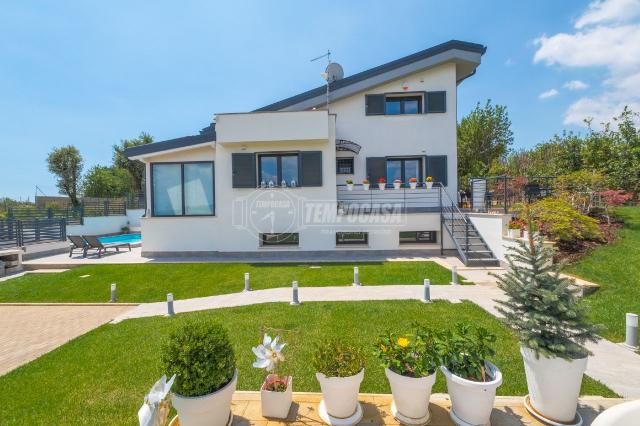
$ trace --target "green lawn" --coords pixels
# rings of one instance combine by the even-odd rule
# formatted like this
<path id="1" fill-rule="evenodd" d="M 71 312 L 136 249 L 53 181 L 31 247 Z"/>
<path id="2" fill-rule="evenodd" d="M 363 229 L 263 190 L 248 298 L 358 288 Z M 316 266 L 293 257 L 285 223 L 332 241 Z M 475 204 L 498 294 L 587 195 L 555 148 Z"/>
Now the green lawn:
<path id="1" fill-rule="evenodd" d="M 565 272 L 578 276 L 601 285 L 601 289 L 584 299 L 590 308 L 590 314 L 595 322 L 603 324 L 607 329 L 602 333 L 604 337 L 613 341 L 623 341 L 625 334 L 625 313 L 630 312 L 640 314 L 640 206 L 618 208 L 615 213 L 624 219 L 626 225 L 619 232 L 619 240 L 613 244 L 599 247 L 576 263 L 566 268 Z"/>
<path id="2" fill-rule="evenodd" d="M 198 316 L 212 318 L 226 325 L 236 351 L 239 373 L 238 390 L 258 390 L 264 375 L 263 371 L 252 368 L 253 355 L 249 347 L 259 344 L 261 326 L 292 331 L 285 353 L 288 368 L 294 374 L 294 391 L 320 391 L 310 361 L 316 343 L 328 337 L 339 338 L 362 346 L 368 355 L 365 377 L 360 390 L 364 393 L 390 393 L 382 367 L 371 355 L 371 348 L 377 336 L 386 330 L 403 332 L 410 329 L 412 322 L 417 321 L 439 329 L 451 327 L 457 322 L 464 321 L 490 328 L 498 336 L 497 353 L 493 360 L 503 372 L 504 382 L 497 392 L 502 395 L 523 395 L 527 393 L 522 361 L 515 338 L 498 320 L 470 302 L 455 304 L 442 301 L 426 304 L 415 301 L 373 301 L 369 302 L 308 303 L 295 307 L 280 303 L 267 304 L 182 314 L 173 318 L 159 317 L 131 320 L 115 325 L 105 325 L 0 378 L 0 417 L 4 425 L 38 425 L 61 424 L 110 425 L 137 424 L 136 413 L 148 389 L 162 374 L 159 349 L 171 329 L 189 317 Z M 585 377 L 582 394 L 609 396 L 616 395 L 598 382 Z M 440 372 L 433 392 L 446 392 L 443 376 Z"/>
<path id="3" fill-rule="evenodd" d="M 0 284 L 0 302 L 108 302 L 110 295 L 110 283 L 116 283 L 119 302 L 150 302 L 166 300 L 166 294 L 172 292 L 176 299 L 182 299 L 238 292 L 244 289 L 244 272 L 250 272 L 252 290 L 288 286 L 296 279 L 300 286 L 323 286 L 350 285 L 353 281 L 353 266 L 359 265 L 361 283 L 368 285 L 401 284 L 422 284 L 424 278 L 429 278 L 433 284 L 445 284 L 451 280 L 451 271 L 431 261 L 411 262 L 385 262 L 349 264 L 345 263 L 319 264 L 275 264 L 193 263 L 116 265 L 95 265 L 78 267 L 66 272 L 55 274 L 32 274 L 10 280 Z"/>

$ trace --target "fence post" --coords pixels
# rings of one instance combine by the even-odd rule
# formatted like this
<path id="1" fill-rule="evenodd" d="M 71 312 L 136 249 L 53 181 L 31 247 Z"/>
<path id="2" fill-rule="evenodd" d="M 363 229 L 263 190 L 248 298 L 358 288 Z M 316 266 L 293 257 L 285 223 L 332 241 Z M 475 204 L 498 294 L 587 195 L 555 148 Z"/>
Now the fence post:
<path id="1" fill-rule="evenodd" d="M 66 239 L 66 218 L 65 220 L 64 218 L 60 220 L 60 241 L 65 241 Z"/>
<path id="2" fill-rule="evenodd" d="M 85 214 L 84 207 L 84 202 L 85 201 L 81 202 L 79 211 L 80 215 L 80 224 L 83 225 L 84 225 L 84 218 Z"/>
<path id="3" fill-rule="evenodd" d="M 52 219 L 54 216 L 53 209 L 52 207 L 48 207 L 47 210 L 47 217 L 48 219 Z"/>
<path id="4" fill-rule="evenodd" d="M 34 219 L 35 237 L 35 242 L 40 241 L 40 223 L 38 219 L 36 219 L 38 218 Z"/>
<path id="5" fill-rule="evenodd" d="M 109 216 L 109 202 L 108 200 L 104 200 L 103 205 L 103 212 L 104 216 Z"/>
<path id="6" fill-rule="evenodd" d="M 15 231 L 16 235 L 16 242 L 18 247 L 22 247 L 23 245 L 23 230 L 22 221 L 17 221 L 16 226 L 17 224 L 17 230 Z"/>
<path id="7" fill-rule="evenodd" d="M 14 217 L 13 209 L 12 207 L 8 207 L 7 212 L 8 210 L 8 219 L 13 219 Z"/>

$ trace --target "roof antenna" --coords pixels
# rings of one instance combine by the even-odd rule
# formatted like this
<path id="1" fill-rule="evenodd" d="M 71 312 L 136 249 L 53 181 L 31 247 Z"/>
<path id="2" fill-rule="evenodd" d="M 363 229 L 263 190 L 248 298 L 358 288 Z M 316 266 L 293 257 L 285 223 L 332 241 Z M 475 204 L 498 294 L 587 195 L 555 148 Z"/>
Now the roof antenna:
<path id="1" fill-rule="evenodd" d="M 313 62 L 326 57 L 328 62 L 325 72 L 321 73 L 321 77 L 326 81 L 326 101 L 327 111 L 329 111 L 330 91 L 330 84 L 335 81 L 343 78 L 344 74 L 342 67 L 337 63 L 331 61 L 331 54 L 330 50 L 327 50 L 327 53 L 311 60 Z"/>

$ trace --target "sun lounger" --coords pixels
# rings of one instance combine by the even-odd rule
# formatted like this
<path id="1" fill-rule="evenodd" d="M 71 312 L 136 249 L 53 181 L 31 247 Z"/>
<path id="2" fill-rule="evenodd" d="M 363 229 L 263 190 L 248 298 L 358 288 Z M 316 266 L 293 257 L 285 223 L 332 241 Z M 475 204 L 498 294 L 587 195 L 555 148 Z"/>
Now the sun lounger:
<path id="1" fill-rule="evenodd" d="M 98 257 L 101 257 L 102 253 L 106 253 L 107 249 L 111 248 L 115 248 L 117 252 L 119 252 L 119 248 L 124 247 L 128 247 L 129 251 L 131 251 L 131 247 L 130 243 L 101 243 L 96 236 L 91 236 L 83 235 L 83 237 L 86 241 L 88 243 L 89 249 L 98 249 Z"/>

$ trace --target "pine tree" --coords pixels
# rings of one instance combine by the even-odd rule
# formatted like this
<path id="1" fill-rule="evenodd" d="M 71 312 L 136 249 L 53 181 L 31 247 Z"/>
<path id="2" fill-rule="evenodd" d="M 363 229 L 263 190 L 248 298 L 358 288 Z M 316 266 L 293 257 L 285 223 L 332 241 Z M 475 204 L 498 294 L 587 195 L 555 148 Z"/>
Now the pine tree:
<path id="1" fill-rule="evenodd" d="M 542 237 L 529 232 L 529 239 L 527 243 L 519 241 L 516 247 L 510 248 L 506 257 L 509 266 L 508 271 L 504 276 L 497 276 L 499 288 L 503 290 L 509 298 L 505 301 L 496 300 L 498 311 L 504 315 L 505 322 L 514 329 L 522 345 L 535 351 L 537 356 L 556 357 L 567 359 L 581 358 L 590 354 L 584 344 L 588 341 L 596 341 L 600 326 L 590 323 L 587 317 L 585 308 L 580 303 L 577 289 L 571 287 L 572 280 L 560 277 L 560 267 L 552 263 L 553 250 L 544 247 Z"/>

